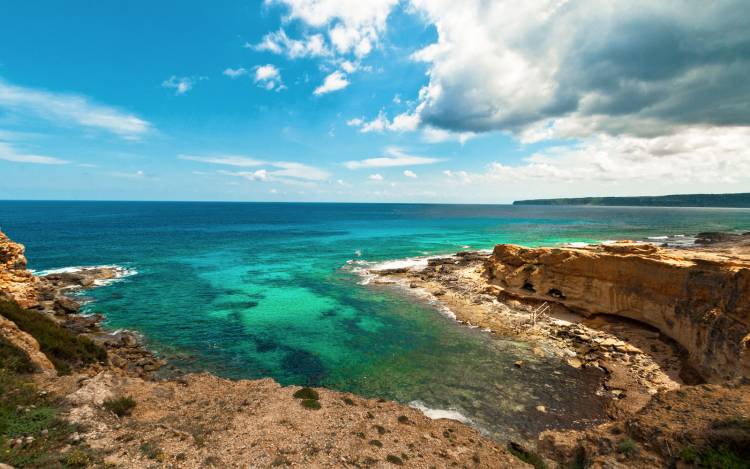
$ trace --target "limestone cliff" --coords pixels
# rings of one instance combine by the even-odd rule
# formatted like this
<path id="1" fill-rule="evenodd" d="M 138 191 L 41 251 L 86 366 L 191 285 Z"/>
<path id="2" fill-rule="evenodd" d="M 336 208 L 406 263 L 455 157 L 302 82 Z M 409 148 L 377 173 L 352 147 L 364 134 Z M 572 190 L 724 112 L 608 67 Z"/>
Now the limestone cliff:
<path id="1" fill-rule="evenodd" d="M 542 248 L 530 249 L 514 245 L 497 245 L 487 263 L 488 279 L 510 296 L 558 303 L 585 316 L 608 314 L 629 318 L 655 327 L 686 349 L 691 363 L 707 380 L 716 381 L 750 375 L 750 261 L 743 256 L 712 256 L 698 251 L 663 249 L 649 244 L 618 243 L 584 248 Z"/>
<path id="2" fill-rule="evenodd" d="M 27 270 L 27 261 L 24 255 L 25 249 L 23 245 L 11 241 L 4 233 L 0 231 L 0 291 L 5 293 L 23 307 L 28 308 L 32 308 L 38 305 L 37 294 L 37 286 L 38 280 L 31 272 Z"/>

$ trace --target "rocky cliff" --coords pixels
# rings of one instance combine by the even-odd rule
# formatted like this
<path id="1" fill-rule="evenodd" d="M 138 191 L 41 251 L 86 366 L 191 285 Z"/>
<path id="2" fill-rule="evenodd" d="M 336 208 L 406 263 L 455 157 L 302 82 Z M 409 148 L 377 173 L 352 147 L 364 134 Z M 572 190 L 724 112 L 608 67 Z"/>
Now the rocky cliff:
<path id="1" fill-rule="evenodd" d="M 37 306 L 37 286 L 38 280 L 32 273 L 27 270 L 27 261 L 24 255 L 25 249 L 23 245 L 13 242 L 2 232 L 0 232 L 0 296 L 4 293 L 23 307 L 27 308 Z"/>
<path id="2" fill-rule="evenodd" d="M 750 259 L 741 255 L 712 255 L 699 251 L 663 249 L 650 244 L 623 243 L 582 248 L 526 248 L 514 245 L 497 245 L 486 264 L 490 282 L 512 297 L 557 303 L 585 316 L 604 314 L 620 316 L 650 325 L 678 343 L 688 352 L 690 362 L 708 381 L 719 381 L 750 375 Z"/>

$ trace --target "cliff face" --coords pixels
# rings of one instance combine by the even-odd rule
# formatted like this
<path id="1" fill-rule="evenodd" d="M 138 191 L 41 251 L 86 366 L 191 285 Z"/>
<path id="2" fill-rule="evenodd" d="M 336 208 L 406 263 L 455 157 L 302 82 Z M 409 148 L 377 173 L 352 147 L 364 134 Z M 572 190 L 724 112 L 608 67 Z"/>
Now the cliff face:
<path id="1" fill-rule="evenodd" d="M 501 287 L 504 292 L 515 297 L 559 303 L 585 317 L 603 313 L 629 318 L 655 327 L 687 349 L 691 363 L 707 380 L 716 381 L 750 375 L 750 261 L 743 257 L 710 256 L 706 253 L 661 249 L 651 245 L 628 243 L 619 243 L 587 248 L 545 248 L 529 249 L 513 245 L 496 245 L 487 267 L 490 282 Z"/>
<path id="2" fill-rule="evenodd" d="M 24 308 L 32 308 L 38 306 L 37 293 L 38 279 L 27 270 L 27 261 L 24 255 L 25 249 L 23 245 L 11 241 L 4 233 L 0 232 L 0 292 L 4 292 Z"/>

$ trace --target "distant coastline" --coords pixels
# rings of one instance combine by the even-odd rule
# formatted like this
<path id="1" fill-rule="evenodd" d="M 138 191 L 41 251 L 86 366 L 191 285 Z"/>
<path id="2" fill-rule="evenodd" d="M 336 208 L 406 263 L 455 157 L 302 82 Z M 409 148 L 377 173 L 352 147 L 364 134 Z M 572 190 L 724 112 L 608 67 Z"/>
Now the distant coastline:
<path id="1" fill-rule="evenodd" d="M 514 201 L 512 205 L 578 205 L 601 206 L 643 206 L 666 207 L 712 207 L 735 208 L 750 208 L 750 193 L 735 193 L 731 194 L 685 194 L 658 196 L 605 197 L 561 198 L 520 200 Z"/>

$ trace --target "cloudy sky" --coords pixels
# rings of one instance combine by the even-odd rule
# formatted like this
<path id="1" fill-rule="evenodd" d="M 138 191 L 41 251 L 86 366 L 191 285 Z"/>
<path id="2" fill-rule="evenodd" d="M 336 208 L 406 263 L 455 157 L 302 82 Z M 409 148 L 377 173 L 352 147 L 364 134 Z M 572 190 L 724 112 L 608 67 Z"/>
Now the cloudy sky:
<path id="1" fill-rule="evenodd" d="M 461 0 L 228 0 L 220 2 L 186 1 L 43 1 L 5 2 L 0 17 L 0 199 L 64 199 L 455 202 L 506 203 L 519 198 L 600 195 L 647 195 L 694 192 L 750 192 L 750 13 L 744 0 L 689 1 Z"/>

